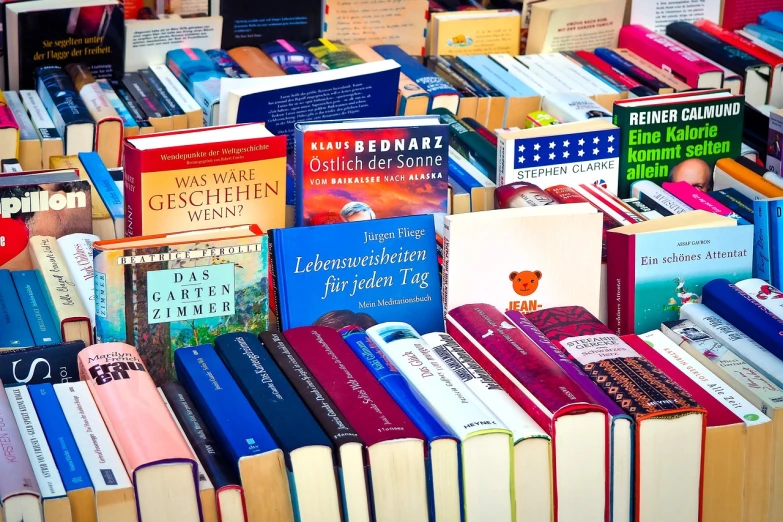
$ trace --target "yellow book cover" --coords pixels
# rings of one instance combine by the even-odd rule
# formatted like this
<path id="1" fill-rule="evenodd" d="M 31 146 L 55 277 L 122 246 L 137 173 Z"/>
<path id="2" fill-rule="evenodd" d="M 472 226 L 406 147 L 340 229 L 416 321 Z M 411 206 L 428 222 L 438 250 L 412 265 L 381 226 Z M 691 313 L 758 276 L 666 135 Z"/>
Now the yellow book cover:
<path id="1" fill-rule="evenodd" d="M 515 55 L 519 54 L 520 44 L 520 13 L 513 10 L 470 10 L 453 12 L 431 13 L 433 31 L 431 55 L 468 55 L 504 53 Z"/>
<path id="2" fill-rule="evenodd" d="M 144 135 L 126 139 L 124 180 L 126 237 L 183 232 L 242 225 L 256 225 L 265 230 L 285 227 L 286 173 L 286 136 L 273 136 L 262 123 L 229 126 L 197 128 L 173 133 Z"/>

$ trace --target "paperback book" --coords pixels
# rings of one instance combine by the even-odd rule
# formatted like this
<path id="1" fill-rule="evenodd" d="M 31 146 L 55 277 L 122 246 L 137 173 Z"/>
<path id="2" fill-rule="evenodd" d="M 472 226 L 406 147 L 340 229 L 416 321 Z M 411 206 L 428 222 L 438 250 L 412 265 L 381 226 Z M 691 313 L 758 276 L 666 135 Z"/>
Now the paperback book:
<path id="1" fill-rule="evenodd" d="M 124 342 L 137 347 L 148 371 L 157 384 L 174 378 L 174 349 L 212 342 L 218 335 L 235 332 L 261 332 L 266 330 L 268 321 L 268 296 L 267 239 L 256 226 L 244 226 L 191 233 L 166 235 L 95 242 L 94 247 L 96 330 L 99 342 Z"/>
<path id="2" fill-rule="evenodd" d="M 296 135 L 297 173 L 296 222 L 298 226 L 422 214 L 439 214 L 441 223 L 447 209 L 448 161 L 448 126 L 441 124 L 436 116 L 350 120 L 329 122 L 298 123 Z"/>

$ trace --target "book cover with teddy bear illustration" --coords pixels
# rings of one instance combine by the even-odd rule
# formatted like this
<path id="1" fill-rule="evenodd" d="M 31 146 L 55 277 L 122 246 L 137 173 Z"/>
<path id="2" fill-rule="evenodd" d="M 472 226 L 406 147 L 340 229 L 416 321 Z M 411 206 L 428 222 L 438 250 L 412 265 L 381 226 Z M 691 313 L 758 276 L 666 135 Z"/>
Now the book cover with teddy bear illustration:
<path id="1" fill-rule="evenodd" d="M 576 305 L 583 306 L 595 315 L 599 315 L 601 283 L 601 250 L 602 216 L 590 204 L 576 204 L 506 209 L 487 212 L 447 216 L 445 220 L 443 277 L 444 281 L 444 303 L 447 312 L 462 305 L 474 303 L 487 303 L 503 311 L 511 310 L 526 313 L 557 306 Z"/>

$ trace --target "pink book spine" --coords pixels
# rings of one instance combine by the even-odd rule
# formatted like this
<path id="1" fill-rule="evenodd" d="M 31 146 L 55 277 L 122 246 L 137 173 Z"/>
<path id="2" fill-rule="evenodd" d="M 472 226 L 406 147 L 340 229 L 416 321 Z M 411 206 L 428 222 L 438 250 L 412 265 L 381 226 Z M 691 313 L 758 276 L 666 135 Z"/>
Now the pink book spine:
<path id="1" fill-rule="evenodd" d="M 2 92 L 0 92 L 0 128 L 12 128 L 18 131 L 19 127 L 14 115 L 11 109 L 7 104 Z"/>
<path id="2" fill-rule="evenodd" d="M 737 219 L 739 216 L 730 209 L 719 202 L 707 194 L 700 191 L 684 180 L 679 182 L 664 182 L 662 186 L 668 192 L 695 210 L 702 210 L 723 216 Z"/>
<path id="3" fill-rule="evenodd" d="M 3 389 L 3 385 L 0 380 L 0 447 L 2 451 L 0 455 L 0 502 L 5 502 L 8 498 L 26 494 L 40 496 L 40 492 L 20 433 L 16 424 L 8 398 Z"/>
<path id="4" fill-rule="evenodd" d="M 691 87 L 698 88 L 700 75 L 707 72 L 720 72 L 720 69 L 691 50 L 666 36 L 654 32 L 640 25 L 629 25 L 621 29 L 619 39 L 619 46 L 630 50 L 656 66 L 680 78 Z"/>
<path id="5" fill-rule="evenodd" d="M 86 382 L 116 446 L 125 467 L 135 482 L 135 471 L 142 467 L 169 462 L 190 462 L 194 471 L 194 487 L 198 487 L 197 467 L 192 453 L 164 403 L 135 348 L 123 343 L 104 343 L 90 346 L 79 353 L 78 358 L 80 377 Z"/>

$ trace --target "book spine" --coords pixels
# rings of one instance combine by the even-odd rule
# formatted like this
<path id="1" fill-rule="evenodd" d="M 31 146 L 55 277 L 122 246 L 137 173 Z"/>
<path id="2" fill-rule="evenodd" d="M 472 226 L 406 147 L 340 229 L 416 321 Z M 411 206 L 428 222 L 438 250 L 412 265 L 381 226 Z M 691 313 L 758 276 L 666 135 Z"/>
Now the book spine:
<path id="1" fill-rule="evenodd" d="M 660 206 L 672 214 L 680 214 L 689 212 L 695 210 L 659 186 L 652 182 L 647 180 L 643 180 L 632 183 L 631 189 L 633 196 L 637 197 L 646 204 L 648 200 L 656 202 Z"/>
<path id="2" fill-rule="evenodd" d="M 640 200 L 636 198 L 629 198 L 622 201 L 635 211 L 643 216 L 647 220 L 660 218 L 665 216 L 656 210 L 649 206 L 645 204 Z"/>
<path id="3" fill-rule="evenodd" d="M 122 84 L 130 95 L 136 102 L 148 120 L 152 118 L 162 118 L 169 117 L 170 113 L 144 81 L 142 77 L 139 73 L 126 73 L 121 81 Z"/>
<path id="4" fill-rule="evenodd" d="M 282 303 L 285 293 L 284 289 L 282 288 L 285 278 L 277 274 L 284 274 L 284 268 L 282 265 L 282 255 L 278 258 L 275 243 L 280 240 L 276 230 L 272 230 L 268 235 L 269 262 L 271 278 L 270 291 L 273 295 L 272 296 L 273 307 L 271 307 L 276 317 L 277 327 L 279 331 L 283 331 L 287 328 L 289 320 L 286 314 L 289 309 L 286 303 Z"/>
<path id="5" fill-rule="evenodd" d="M 229 465 L 220 447 L 213 437 L 192 400 L 183 386 L 176 382 L 168 382 L 161 385 L 161 390 L 165 397 L 185 436 L 191 445 L 195 454 L 211 480 L 216 490 L 228 486 L 236 486 L 240 484 L 239 479 L 235 472 Z"/>
<path id="6" fill-rule="evenodd" d="M 30 118 L 25 109 L 18 92 L 12 91 L 7 91 L 3 93 L 8 107 L 12 112 L 19 129 L 20 140 L 24 141 L 31 140 L 38 140 L 38 136 Z"/>
<path id="7" fill-rule="evenodd" d="M 78 93 L 73 83 L 64 70 L 58 66 L 45 66 L 36 69 L 37 81 L 37 91 L 50 115 L 55 118 L 55 122 L 59 128 L 63 129 L 70 124 L 92 123 L 93 119 Z M 61 135 L 65 135 L 61 129 Z"/>
<path id="8" fill-rule="evenodd" d="M 11 496 L 26 494 L 40 497 L 41 493 L 37 483 L 36 476 L 29 459 L 25 452 L 26 444 L 15 419 L 15 412 L 7 395 L 0 390 L 0 433 L 2 433 L 2 442 L 3 454 L 0 460 L 0 500 L 5 503 Z M 39 515 L 38 520 L 42 520 Z"/>
<path id="9" fill-rule="evenodd" d="M 81 341 L 74 341 L 48 346 L 4 351 L 0 352 L 0 379 L 7 384 L 17 383 L 24 384 L 40 384 L 46 382 L 70 382 L 78 379 L 78 370 L 75 360 L 76 354 L 86 345 Z"/>
<path id="10" fill-rule="evenodd" d="M 759 65 L 760 61 L 732 45 L 726 43 L 692 24 L 685 22 L 675 22 L 668 25 L 666 29 L 666 35 L 678 41 L 697 52 L 740 74 L 745 77 L 748 69 Z"/>
<path id="11" fill-rule="evenodd" d="M 132 486 L 113 441 L 100 414 L 86 382 L 79 381 L 71 383 L 54 384 L 54 390 L 89 474 L 96 492 L 108 491 L 131 488 Z"/>
<path id="12" fill-rule="evenodd" d="M 663 182 L 663 189 L 695 210 L 702 210 L 719 215 L 739 220 L 741 217 L 709 196 L 698 190 L 686 182 L 679 182 L 675 183 L 667 182 Z"/>
<path id="13" fill-rule="evenodd" d="M 779 288 L 783 287 L 783 258 L 779 257 L 783 254 L 783 204 L 777 199 L 766 202 L 768 225 L 769 244 L 770 276 L 769 282 L 774 286 Z"/>
<path id="14" fill-rule="evenodd" d="M 126 140 L 124 154 L 124 171 L 123 175 L 124 191 L 124 197 L 125 237 L 134 237 L 143 235 L 142 199 L 141 174 L 142 168 L 143 152 L 130 145 Z"/>
<path id="15" fill-rule="evenodd" d="M 134 120 L 136 124 L 140 129 L 145 128 L 152 128 L 152 125 L 146 115 L 142 110 L 140 106 L 134 99 L 130 93 L 121 82 L 112 80 L 110 84 L 118 97 Z"/>
<path id="16" fill-rule="evenodd" d="M 610 329 L 618 335 L 625 333 L 634 333 L 635 271 L 636 256 L 633 236 L 616 233 L 609 231 L 606 239 L 607 249 L 607 265 L 608 325 Z"/>
<path id="17" fill-rule="evenodd" d="M 713 191 L 709 193 L 710 196 L 740 216 L 749 223 L 754 224 L 754 218 L 753 201 L 740 193 L 733 189 L 727 189 L 725 190 Z"/>
<path id="18" fill-rule="evenodd" d="M 14 386 L 5 388 L 6 393 L 20 432 L 42 495 L 43 499 L 64 497 L 66 492 L 56 465 L 28 390 L 27 386 Z"/>
<path id="19" fill-rule="evenodd" d="M 86 488 L 92 488 L 92 483 L 77 445 L 55 393 L 53 387 L 50 383 L 28 386 L 29 394 L 38 416 L 58 470 L 59 470 L 64 487 L 66 491 L 78 490 Z"/>
<path id="20" fill-rule="evenodd" d="M 52 120 L 39 95 L 36 91 L 30 90 L 21 90 L 19 93 L 23 103 L 41 140 L 58 139 L 62 138 L 60 132 Z M 48 169 L 48 164 L 44 166 Z"/>
<path id="21" fill-rule="evenodd" d="M 164 85 L 150 68 L 145 69 L 140 69 L 139 73 L 142 78 L 154 95 L 160 102 L 163 107 L 172 115 L 183 115 L 185 114 L 183 110 L 177 103 Z"/>
<path id="22" fill-rule="evenodd" d="M 164 65 L 151 66 L 152 71 L 168 92 L 176 103 L 185 113 L 200 112 L 201 109 L 195 100 L 168 68 Z"/>
<path id="23" fill-rule="evenodd" d="M 13 112 L 9 106 L 3 93 L 0 91 L 0 128 L 10 128 L 14 129 L 19 130 L 19 125 L 17 122 Z"/>
<path id="24" fill-rule="evenodd" d="M 123 195 L 118 188 L 110 173 L 96 152 L 90 153 L 80 153 L 79 158 L 92 184 L 105 206 L 112 219 L 116 220 L 124 218 L 124 204 Z"/>
<path id="25" fill-rule="evenodd" d="M 16 292 L 20 291 L 15 288 L 12 278 L 12 273 L 7 270 L 0 270 L 0 349 L 7 349 L 26 348 L 36 345 L 24 313 L 20 299 L 21 295 Z"/>
<path id="26" fill-rule="evenodd" d="M 104 121 L 121 120 L 108 98 L 107 98 L 103 89 L 97 82 L 94 82 L 83 86 L 79 92 L 82 100 L 86 106 L 90 114 L 95 121 L 99 123 Z"/>
<path id="27" fill-rule="evenodd" d="M 56 324 L 49 309 L 41 287 L 39 279 L 35 271 L 16 271 L 11 273 L 14 285 L 34 341 L 34 346 L 47 346 L 61 343 L 61 338 Z"/>
<path id="28" fill-rule="evenodd" d="M 628 86 L 617 80 L 585 59 L 576 52 L 572 51 L 562 51 L 561 54 L 572 61 L 576 66 L 580 67 L 585 71 L 618 92 L 622 93 L 628 90 Z"/>
<path id="29" fill-rule="evenodd" d="M 753 253 L 754 257 L 753 276 L 771 283 L 775 284 L 774 272 L 779 271 L 773 267 L 771 246 L 772 242 L 771 232 L 770 228 L 771 222 L 769 213 L 770 213 L 772 202 L 768 200 L 757 200 L 753 202 L 754 214 L 754 238 Z"/>
<path id="30" fill-rule="evenodd" d="M 506 165 L 510 165 L 513 166 L 513 148 L 514 140 L 512 139 L 508 140 L 502 137 L 498 139 L 497 154 L 497 163 L 498 167 L 497 174 L 497 185 L 500 186 L 507 184 L 507 177 L 512 177 L 507 175 Z M 508 158 L 506 156 L 507 142 L 511 142 L 510 143 Z"/>
<path id="31" fill-rule="evenodd" d="M 125 129 L 138 127 L 136 120 L 131 114 L 125 104 L 121 101 L 119 97 L 112 87 L 111 83 L 105 79 L 96 80 L 96 83 L 101 89 L 105 98 L 123 122 L 123 126 Z"/>
<path id="32" fill-rule="evenodd" d="M 450 95 L 459 96 L 458 92 L 445 81 L 422 65 L 395 45 L 378 45 L 373 49 L 386 59 L 391 59 L 396 61 L 401 67 L 401 71 L 429 93 L 433 99 L 439 96 Z"/>
<path id="33" fill-rule="evenodd" d="M 93 243 L 99 240 L 98 236 L 90 234 L 71 234 L 57 239 L 57 243 L 60 249 L 81 301 L 84 305 L 91 320 L 91 324 L 95 325 L 95 302 L 93 256 Z"/>
<path id="34" fill-rule="evenodd" d="M 715 279 L 704 285 L 702 299 L 702 303 L 735 326 L 779 358 L 783 355 L 783 320 L 736 286 L 725 279 Z"/>
<path id="35" fill-rule="evenodd" d="M 621 56 L 613 50 L 604 48 L 598 48 L 593 51 L 597 57 L 627 75 L 651 89 L 658 92 L 665 89 L 671 89 L 671 87 L 635 65 Z"/>

